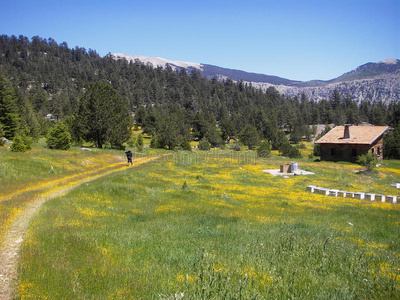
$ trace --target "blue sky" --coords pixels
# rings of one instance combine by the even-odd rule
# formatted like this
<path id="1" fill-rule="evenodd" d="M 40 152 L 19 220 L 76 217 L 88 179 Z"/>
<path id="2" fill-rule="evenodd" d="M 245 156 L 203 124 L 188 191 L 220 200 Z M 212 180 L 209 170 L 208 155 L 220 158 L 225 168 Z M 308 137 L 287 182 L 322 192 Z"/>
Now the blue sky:
<path id="1" fill-rule="evenodd" d="M 367 62 L 377 62 L 389 57 L 400 59 L 400 0 L 309 0 L 245 0 L 210 0 L 202 1 L 188 0 L 98 1 L 80 0 L 57 1 L 0 0 L 0 34 L 33 37 L 53 38 L 57 43 L 67 42 L 70 48 L 76 46 L 94 49 L 102 56 L 110 52 L 159 57 L 174 60 L 212 64 L 218 66 L 283 77 L 293 80 L 332 79 Z"/>

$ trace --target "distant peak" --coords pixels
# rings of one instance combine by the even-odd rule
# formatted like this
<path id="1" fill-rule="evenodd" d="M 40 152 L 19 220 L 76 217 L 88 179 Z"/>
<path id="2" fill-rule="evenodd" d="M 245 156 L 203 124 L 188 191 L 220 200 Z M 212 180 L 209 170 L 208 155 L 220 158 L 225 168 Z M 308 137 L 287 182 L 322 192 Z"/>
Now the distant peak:
<path id="1" fill-rule="evenodd" d="M 388 58 L 384 59 L 385 60 L 379 62 L 379 63 L 390 64 L 397 64 L 398 62 L 398 60 L 393 58 Z"/>
<path id="2" fill-rule="evenodd" d="M 163 58 L 157 57 L 138 56 L 136 55 L 129 55 L 121 53 L 114 53 L 116 54 L 112 54 L 114 58 L 119 59 L 124 58 L 129 61 L 133 61 L 138 60 L 146 64 L 146 63 L 150 63 L 155 67 L 159 66 L 165 68 L 168 64 L 175 69 L 174 65 L 175 66 L 181 68 L 189 68 L 189 67 L 197 69 L 201 69 L 202 67 L 201 63 L 196 63 L 177 61 L 168 60 Z"/>

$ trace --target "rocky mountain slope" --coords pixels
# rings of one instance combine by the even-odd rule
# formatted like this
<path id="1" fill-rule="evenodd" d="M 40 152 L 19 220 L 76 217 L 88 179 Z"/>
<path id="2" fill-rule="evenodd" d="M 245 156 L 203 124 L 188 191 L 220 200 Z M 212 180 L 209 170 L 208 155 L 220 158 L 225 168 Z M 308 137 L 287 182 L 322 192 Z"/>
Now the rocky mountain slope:
<path id="1" fill-rule="evenodd" d="M 387 103 L 400 101 L 400 60 L 391 58 L 375 63 L 367 63 L 337 78 L 327 81 L 316 80 L 307 82 L 295 81 L 275 76 L 247 72 L 239 70 L 234 70 L 206 64 L 175 61 L 172 61 L 161 58 L 156 58 L 141 56 L 135 56 L 123 54 L 113 54 L 114 59 L 126 59 L 130 61 L 138 60 L 146 64 L 150 64 L 154 67 L 160 66 L 164 68 L 169 64 L 173 69 L 182 68 L 186 68 L 189 72 L 193 69 L 197 69 L 203 77 L 210 78 L 216 77 L 219 81 L 229 78 L 235 81 L 242 80 L 264 90 L 272 86 L 285 95 L 295 96 L 299 96 L 303 93 L 311 100 L 315 100 L 328 99 L 336 88 L 342 96 L 349 94 L 355 102 L 359 102 L 363 101 L 382 102 Z"/>

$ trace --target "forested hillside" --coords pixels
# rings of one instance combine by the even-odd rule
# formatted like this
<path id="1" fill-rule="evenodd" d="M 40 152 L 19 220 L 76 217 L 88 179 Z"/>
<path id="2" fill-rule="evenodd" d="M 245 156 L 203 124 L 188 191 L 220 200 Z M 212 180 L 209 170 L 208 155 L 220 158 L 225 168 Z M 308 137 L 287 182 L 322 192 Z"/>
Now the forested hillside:
<path id="1" fill-rule="evenodd" d="M 65 42 L 59 44 L 51 38 L 47 40 L 36 36 L 31 39 L 23 36 L 18 37 L 2 35 L 0 39 L 0 70 L 2 74 L 0 87 L 2 94 L 0 101 L 0 121 L 6 137 L 11 139 L 18 131 L 35 138 L 46 133 L 56 120 L 62 120 L 67 123 L 72 135 L 76 141 L 82 140 L 82 134 L 76 120 L 82 110 L 82 99 L 89 86 L 94 82 L 114 88 L 125 109 L 133 119 L 147 133 L 154 137 L 154 145 L 171 148 L 181 145 L 194 138 L 207 140 L 213 146 L 222 146 L 229 136 L 242 137 L 250 133 L 270 142 L 275 149 L 286 142 L 286 136 L 293 142 L 299 142 L 302 138 L 311 136 L 312 132 L 308 125 L 319 124 L 336 124 L 368 122 L 374 124 L 396 126 L 400 119 L 400 102 L 387 105 L 363 102 L 359 105 L 351 100 L 351 95 L 340 95 L 336 89 L 329 98 L 318 102 L 309 101 L 304 94 L 300 97 L 284 97 L 271 87 L 265 92 L 241 82 L 234 83 L 230 78 L 220 83 L 216 78 L 209 80 L 204 78 L 194 69 L 189 75 L 184 68 L 174 72 L 171 68 L 153 68 L 137 61 L 115 60 L 110 54 L 102 58 L 95 50 L 76 47 L 71 49 Z M 13 126 L 5 117 L 13 100 L 16 105 L 12 110 L 14 117 Z M 285 130 L 290 135 L 284 135 L 281 129 Z"/>

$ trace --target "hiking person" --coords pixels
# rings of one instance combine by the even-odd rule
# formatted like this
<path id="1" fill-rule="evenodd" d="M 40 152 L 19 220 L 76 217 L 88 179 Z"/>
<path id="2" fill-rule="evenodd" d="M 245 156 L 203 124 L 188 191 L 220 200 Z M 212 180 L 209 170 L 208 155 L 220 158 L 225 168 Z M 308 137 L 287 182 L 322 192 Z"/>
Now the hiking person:
<path id="1" fill-rule="evenodd" d="M 132 159 L 132 150 L 130 149 L 126 151 L 125 152 L 125 153 L 127 157 L 127 163 L 132 165 L 133 164 Z"/>

